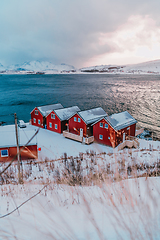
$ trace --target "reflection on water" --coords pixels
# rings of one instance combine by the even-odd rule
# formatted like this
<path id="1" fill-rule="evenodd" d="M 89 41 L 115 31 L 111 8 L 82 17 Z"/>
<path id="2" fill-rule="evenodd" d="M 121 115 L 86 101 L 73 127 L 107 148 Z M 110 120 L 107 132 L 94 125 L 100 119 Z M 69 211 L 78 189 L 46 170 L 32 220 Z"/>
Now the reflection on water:
<path id="1" fill-rule="evenodd" d="M 29 122 L 30 116 L 30 111 L 36 106 L 60 102 L 65 107 L 77 105 L 83 110 L 100 106 L 110 115 L 111 114 L 127 110 L 138 121 L 138 125 L 154 131 L 154 135 L 160 137 L 160 76 L 142 75 L 118 75 L 96 74 L 81 74 L 63 75 L 15 75 L 9 76 L 5 75 L 1 76 L 0 83 L 0 121 L 6 121 L 8 124 L 14 121 L 12 113 L 16 112 L 19 118 Z"/>

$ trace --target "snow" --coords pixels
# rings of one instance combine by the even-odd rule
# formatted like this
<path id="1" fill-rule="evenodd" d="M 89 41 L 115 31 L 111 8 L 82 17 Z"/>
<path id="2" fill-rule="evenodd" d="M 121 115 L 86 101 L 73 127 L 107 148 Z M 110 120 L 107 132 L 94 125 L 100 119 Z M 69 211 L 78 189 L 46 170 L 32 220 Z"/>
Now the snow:
<path id="1" fill-rule="evenodd" d="M 57 65 L 47 61 L 32 61 L 30 62 L 26 62 L 22 64 L 19 64 L 13 65 L 6 67 L 6 71 L 18 73 L 18 72 L 21 73 L 31 72 L 32 73 L 40 72 L 49 73 L 57 73 L 65 71 L 75 71 L 75 69 L 74 67 L 70 65 L 64 64 Z"/>
<path id="2" fill-rule="evenodd" d="M 103 73 L 107 73 L 112 74 L 110 73 L 116 74 L 114 73 L 123 74 L 160 74 L 160 60 L 153 60 L 155 61 L 151 61 L 137 64 L 123 65 L 103 65 L 88 67 L 80 69 L 81 72 L 89 72 L 98 73 L 96 72 Z"/>
<path id="3" fill-rule="evenodd" d="M 47 116 L 52 110 L 61 109 L 64 107 L 59 103 L 55 104 L 54 104 L 42 106 L 37 107 L 42 114 L 43 116 Z"/>
<path id="4" fill-rule="evenodd" d="M 89 124 L 95 122 L 102 117 L 108 116 L 107 115 L 107 113 L 100 107 L 92 109 L 91 109 L 83 111 L 82 111 L 78 113 L 80 117 L 84 120 L 86 124 Z"/>
<path id="5" fill-rule="evenodd" d="M 119 130 L 131 125 L 136 123 L 137 122 L 127 111 L 123 111 L 125 112 L 117 113 L 107 117 L 106 119 L 111 125 L 114 129 Z"/>
<path id="6" fill-rule="evenodd" d="M 105 239 L 160 239 L 160 219 L 159 221 L 160 206 L 159 196 L 160 178 L 140 178 L 127 180 L 115 183 L 106 182 L 100 186 L 72 187 L 64 185 L 56 185 L 51 183 L 38 195 L 29 201 L 9 216 L 0 219 L 0 239 L 11 239 L 32 240 L 37 239 L 41 240 L 48 239 L 74 239 L 81 240 L 90 239 L 94 240 Z M 40 190 L 44 186 L 28 183 L 23 185 L 8 185 L 0 187 L 1 199 L 0 217 L 10 212 Z"/>
<path id="7" fill-rule="evenodd" d="M 62 121 L 66 120 L 79 111 L 80 111 L 79 107 L 78 106 L 74 106 L 72 107 L 60 109 L 54 111 L 55 113 L 60 119 Z"/>
<path id="8" fill-rule="evenodd" d="M 0 147 L 6 147 L 17 146 L 16 141 L 15 126 L 13 125 L 9 125 L 5 126 L 0 126 Z M 30 129 L 28 128 L 24 130 L 24 128 L 18 128 L 19 141 L 19 145 L 22 146 L 26 144 L 35 133 L 36 131 L 36 129 Z M 31 145 L 36 145 L 37 143 L 37 139 L 36 137 L 28 144 Z"/>
<path id="9" fill-rule="evenodd" d="M 41 240 L 60 239 L 73 239 L 82 240 L 91 239 L 95 240 L 102 239 L 160 239 L 160 203 L 159 199 L 160 193 L 160 177 L 144 178 L 137 178 L 136 171 L 133 174 L 135 178 L 131 179 L 127 176 L 128 179 L 118 181 L 114 180 L 116 171 L 120 170 L 120 163 L 125 161 L 125 166 L 138 165 L 153 166 L 154 163 L 160 163 L 160 141 L 153 141 L 139 140 L 140 145 L 138 149 L 125 149 L 118 152 L 116 149 L 95 143 L 88 145 L 64 138 L 62 134 L 55 133 L 45 129 L 39 129 L 37 136 L 37 143 L 41 150 L 38 157 L 37 163 L 24 165 L 24 174 L 29 168 L 28 179 L 24 179 L 24 185 L 5 184 L 0 187 L 0 239 L 11 239 L 32 240 L 37 239 Z M 99 180 L 97 184 L 89 183 L 88 185 L 76 186 L 70 186 L 66 184 L 55 184 L 53 180 L 53 174 L 46 159 L 54 160 L 55 168 L 61 171 L 63 166 L 59 160 L 66 152 L 68 156 L 78 156 L 80 152 L 86 153 L 82 163 L 82 168 L 87 164 L 86 173 L 92 165 L 93 175 L 96 169 L 104 170 L 109 163 L 111 168 L 111 173 L 105 181 Z M 10 125 L 1 127 L 1 140 L 7 134 L 9 137 L 10 131 L 14 130 L 14 125 Z M 18 130 L 25 133 L 37 130 L 37 127 L 27 124 L 27 128 Z M 87 153 L 93 151 L 97 153 L 89 163 L 91 159 Z M 8 173 L 13 174 L 13 168 L 17 167 L 15 162 Z M 22 206 L 11 214 L 10 213 L 20 205 Z M 121 176 L 126 178 L 126 174 Z M 6 214 L 10 215 L 3 217 Z"/>
<path id="10" fill-rule="evenodd" d="M 47 61 L 36 61 L 26 62 L 22 64 L 18 64 L 9 66 L 4 66 L 0 64 L 0 71 L 4 71 L 3 74 L 35 74 L 38 72 L 46 74 L 56 74 L 63 73 L 61 74 L 68 73 L 85 73 L 87 72 L 92 73 L 96 73 L 123 74 L 160 74 L 160 60 L 153 60 L 155 61 L 151 61 L 143 63 L 128 65 L 103 65 L 86 67 L 86 68 L 77 69 L 73 66 L 65 64 L 63 64 L 57 65 Z"/>

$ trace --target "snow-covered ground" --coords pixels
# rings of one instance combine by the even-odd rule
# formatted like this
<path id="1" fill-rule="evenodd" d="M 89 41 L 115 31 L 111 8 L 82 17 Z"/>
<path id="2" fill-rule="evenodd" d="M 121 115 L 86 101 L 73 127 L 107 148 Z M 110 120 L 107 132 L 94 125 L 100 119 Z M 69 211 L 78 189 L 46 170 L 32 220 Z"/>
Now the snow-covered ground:
<path id="1" fill-rule="evenodd" d="M 19 134 L 23 143 L 27 139 L 28 141 L 30 136 L 31 138 L 31 133 L 35 133 L 39 129 L 39 131 L 34 140 L 40 150 L 38 153 L 38 160 L 44 161 L 46 157 L 50 160 L 54 160 L 59 159 L 64 156 L 64 153 L 66 153 L 68 157 L 72 156 L 74 157 L 79 156 L 79 153 L 94 152 L 97 154 L 106 153 L 107 156 L 118 154 L 117 148 L 113 149 L 113 148 L 108 146 L 99 144 L 95 142 L 89 145 L 82 143 L 66 138 L 61 134 L 34 126 L 28 123 L 26 128 L 19 128 Z M 145 155 L 146 160 L 146 155 L 159 154 L 160 150 L 160 141 L 147 141 L 143 139 L 139 139 L 139 149 L 132 149 L 132 155 L 135 154 L 139 156 Z M 1 139 L 10 139 L 10 133 L 15 134 L 15 125 L 6 125 L 4 126 L 0 126 Z M 129 153 L 127 152 L 131 150 L 126 149 L 119 152 L 119 153 L 123 152 Z M 23 136 L 26 138 L 23 140 Z"/>
<path id="2" fill-rule="evenodd" d="M 132 239 L 160 239 L 160 203 L 159 199 L 160 193 L 160 178 L 137 178 L 114 183 L 106 182 L 98 186 L 75 187 L 64 185 L 57 185 L 50 183 L 45 187 L 39 184 L 37 185 L 30 183 L 22 185 L 4 185 L 0 187 L 0 239 L 35 240 L 53 239 L 60 240 L 65 239 L 80 240 L 93 239 L 91 240 L 108 239 L 121 239 L 125 240 Z M 14 211 L 18 206 L 22 207 Z M 33 197 L 36 193 L 37 195 Z"/>
<path id="3" fill-rule="evenodd" d="M 42 148 L 39 152 L 38 160 L 32 164 L 24 164 L 24 185 L 5 184 L 0 187 L 0 239 L 34 240 L 53 239 L 59 240 L 64 239 L 77 239 L 81 240 L 90 239 L 96 240 L 101 239 L 160 239 L 160 203 L 159 199 L 160 195 L 160 177 L 148 178 L 150 171 L 154 170 L 156 174 L 159 173 L 160 153 L 160 141 L 153 141 L 139 140 L 140 145 L 138 149 L 126 149 L 119 151 L 116 149 L 95 143 L 88 145 L 64 138 L 62 134 L 55 133 L 44 129 L 40 129 L 36 137 L 38 148 Z M 84 152 L 81 166 L 84 173 L 80 172 L 83 176 L 88 173 L 96 174 L 96 169 L 101 175 L 101 179 L 98 174 L 96 181 L 89 181 L 81 186 L 74 184 L 76 186 L 70 186 L 66 184 L 57 184 L 54 180 L 54 169 L 60 170 L 64 170 L 64 161 L 59 160 L 65 153 L 69 156 L 73 156 L 75 161 L 80 152 Z M 27 123 L 27 128 L 19 129 L 19 134 L 22 136 L 27 134 L 27 132 L 36 132 L 37 128 Z M 14 125 L 0 127 L 1 139 L 3 134 L 10 136 L 10 132 L 14 132 Z M 8 171 L 6 176 L 13 175 L 13 170 L 18 168 L 15 162 Z M 109 173 L 107 178 L 102 178 L 108 166 L 110 166 Z M 139 169 L 139 165 L 141 169 L 141 177 L 144 173 L 145 178 L 137 178 Z M 133 165 L 132 176 L 128 171 Z M 118 171 L 121 178 L 116 177 Z M 20 134 L 21 130 L 25 134 Z M 68 160 L 66 164 L 71 164 Z M 87 154 L 95 152 L 95 154 Z M 48 160 L 56 160 L 51 162 Z M 17 174 L 17 169 L 14 173 Z M 136 170 L 133 168 L 137 166 Z M 146 167 L 148 172 L 146 173 Z"/>

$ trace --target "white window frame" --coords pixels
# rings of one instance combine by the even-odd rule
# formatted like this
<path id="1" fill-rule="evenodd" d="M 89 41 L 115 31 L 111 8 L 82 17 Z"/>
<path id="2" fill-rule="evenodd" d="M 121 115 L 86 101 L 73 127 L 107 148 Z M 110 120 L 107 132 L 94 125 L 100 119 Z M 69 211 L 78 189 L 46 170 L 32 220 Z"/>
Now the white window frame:
<path id="1" fill-rule="evenodd" d="M 49 122 L 49 127 L 52 128 L 52 122 Z"/>
<path id="2" fill-rule="evenodd" d="M 38 115 L 38 110 L 35 110 L 35 115 Z"/>
<path id="3" fill-rule="evenodd" d="M 2 150 L 1 151 L 1 157 L 8 157 L 8 149 L 4 149 Z M 3 151 L 7 151 L 7 154 L 3 155 L 5 154 L 2 154 Z"/>
<path id="4" fill-rule="evenodd" d="M 108 129 L 108 125 L 109 124 L 105 123 L 105 129 Z"/>
<path id="5" fill-rule="evenodd" d="M 55 114 L 51 113 L 51 119 L 55 119 Z"/>
<path id="6" fill-rule="evenodd" d="M 57 131 L 58 127 L 58 126 L 59 125 L 55 124 L 55 128 Z"/>
<path id="7" fill-rule="evenodd" d="M 41 122 L 40 119 L 38 119 L 38 123 L 40 126 Z"/>
<path id="8" fill-rule="evenodd" d="M 81 121 L 81 119 L 79 117 L 78 120 L 79 124 Z"/>
<path id="9" fill-rule="evenodd" d="M 36 123 L 36 118 L 33 118 L 33 123 Z"/>
<path id="10" fill-rule="evenodd" d="M 100 127 L 103 128 L 103 124 L 104 123 L 100 122 Z"/>
<path id="11" fill-rule="evenodd" d="M 99 139 L 102 140 L 103 140 L 103 135 L 101 134 L 99 134 Z"/>
<path id="12" fill-rule="evenodd" d="M 74 117 L 74 122 L 77 122 L 77 117 Z"/>

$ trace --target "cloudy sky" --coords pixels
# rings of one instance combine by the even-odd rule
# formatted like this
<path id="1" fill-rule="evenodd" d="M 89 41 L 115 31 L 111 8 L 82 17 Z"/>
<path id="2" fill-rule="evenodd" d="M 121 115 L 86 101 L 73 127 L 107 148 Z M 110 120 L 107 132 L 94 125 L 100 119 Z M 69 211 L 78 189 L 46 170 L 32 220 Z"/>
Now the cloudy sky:
<path id="1" fill-rule="evenodd" d="M 0 63 L 6 65 L 35 60 L 44 60 L 50 61 L 56 64 L 64 63 L 73 65 L 80 68 L 81 67 L 104 64 L 122 64 L 137 63 L 156 59 L 160 59 L 160 13 L 159 15 L 160 4 L 159 0 L 90 0 L 1 0 L 0 5 Z"/>

